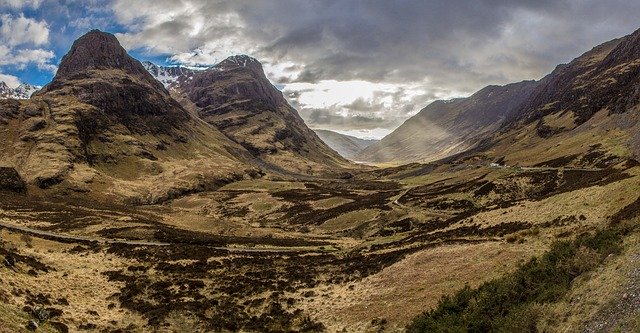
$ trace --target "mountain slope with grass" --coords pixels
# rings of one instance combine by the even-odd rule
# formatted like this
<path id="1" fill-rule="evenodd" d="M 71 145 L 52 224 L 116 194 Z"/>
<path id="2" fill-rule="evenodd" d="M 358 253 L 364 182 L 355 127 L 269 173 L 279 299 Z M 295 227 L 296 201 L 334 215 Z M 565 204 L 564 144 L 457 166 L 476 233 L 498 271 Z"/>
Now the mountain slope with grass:
<path id="1" fill-rule="evenodd" d="M 429 162 L 462 152 L 476 145 L 478 140 L 496 131 L 504 121 L 520 108 L 533 92 L 538 83 L 534 81 L 525 81 L 503 86 L 488 86 L 469 97 L 445 101 L 437 101 L 430 104 L 391 133 L 378 142 L 368 147 L 355 156 L 357 160 L 380 163 L 393 162 L 398 163 L 421 162 Z"/>
<path id="2" fill-rule="evenodd" d="M 183 193 L 215 187 L 254 172 L 252 167 L 246 164 L 242 154 L 249 156 L 243 148 L 229 139 L 214 127 L 194 117 L 170 96 L 169 92 L 147 72 L 140 62 L 130 57 L 113 35 L 94 30 L 79 38 L 63 58 L 54 80 L 26 101 L 10 100 L 0 101 L 1 136 L 5 144 L 0 149 L 3 166 L 14 167 L 34 190 L 51 189 L 62 194 L 87 193 L 143 203 L 162 201 Z"/>
<path id="3" fill-rule="evenodd" d="M 230 57 L 218 64 L 206 70 L 196 72 L 190 77 L 184 76 L 178 79 L 177 88 L 184 95 L 180 100 L 186 105 L 194 108 L 200 118 L 217 128 L 246 149 L 266 168 L 287 173 L 300 173 L 309 175 L 336 174 L 354 166 L 330 148 L 307 126 L 294 108 L 290 106 L 280 91 L 275 88 L 265 76 L 261 63 L 255 59 L 247 56 L 240 55 Z"/>
<path id="4" fill-rule="evenodd" d="M 540 166 L 566 166 L 607 167 L 627 158 L 637 158 L 640 152 L 639 119 L 640 98 L 636 89 L 640 82 L 640 30 L 627 36 L 607 42 L 594 48 L 565 65 L 560 65 L 540 82 L 525 103 L 509 117 L 497 132 L 487 137 L 472 151 L 462 156 L 481 156 L 489 160 L 499 160 L 509 165 Z"/>

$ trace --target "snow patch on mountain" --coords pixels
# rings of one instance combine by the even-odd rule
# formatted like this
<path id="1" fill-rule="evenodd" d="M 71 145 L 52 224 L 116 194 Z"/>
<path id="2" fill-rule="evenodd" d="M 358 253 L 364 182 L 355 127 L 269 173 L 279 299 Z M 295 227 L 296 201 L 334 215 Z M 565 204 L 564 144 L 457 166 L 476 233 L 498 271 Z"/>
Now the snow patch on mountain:
<path id="1" fill-rule="evenodd" d="M 177 82 L 179 78 L 184 76 L 184 79 L 188 80 L 192 79 L 195 70 L 179 66 L 159 66 L 147 61 L 142 62 L 142 64 L 147 71 L 156 79 L 162 83 L 167 89 L 172 85 Z"/>
<path id="2" fill-rule="evenodd" d="M 33 93 L 34 93 L 42 87 L 28 84 L 22 84 L 15 88 L 11 88 L 4 82 L 0 81 L 0 99 L 29 99 Z"/>

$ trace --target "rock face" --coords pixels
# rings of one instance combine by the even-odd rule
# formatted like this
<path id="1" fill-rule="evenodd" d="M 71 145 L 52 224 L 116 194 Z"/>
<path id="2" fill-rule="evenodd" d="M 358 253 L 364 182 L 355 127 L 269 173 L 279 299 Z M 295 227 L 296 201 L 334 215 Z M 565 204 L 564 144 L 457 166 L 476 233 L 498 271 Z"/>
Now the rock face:
<path id="1" fill-rule="evenodd" d="M 0 167 L 0 191 L 6 191 L 20 193 L 26 193 L 26 184 L 14 168 L 6 167 Z"/>
<path id="2" fill-rule="evenodd" d="M 374 162 L 401 162 L 405 163 L 419 161 L 426 162 L 435 160 L 464 151 L 475 145 L 479 138 L 498 129 L 504 120 L 512 116 L 528 99 L 538 84 L 534 81 L 525 81 L 503 86 L 488 86 L 467 98 L 462 98 L 446 101 L 436 101 L 426 107 L 386 137 L 356 155 L 356 160 Z"/>
<path id="3" fill-rule="evenodd" d="M 100 70 L 117 69 L 141 78 L 148 82 L 149 84 L 158 86 L 158 82 L 147 72 L 140 62 L 129 56 L 125 49 L 121 45 L 114 35 L 96 30 L 92 30 L 75 41 L 70 50 L 62 59 L 54 80 L 71 77 L 76 74 L 81 74 L 93 70 Z"/>
<path id="4" fill-rule="evenodd" d="M 182 77 L 178 80 L 179 88 L 189 102 L 194 104 L 200 118 L 219 129 L 234 141 L 240 144 L 268 168 L 277 169 L 289 172 L 310 174 L 334 172 L 345 167 L 350 167 L 348 162 L 322 142 L 314 132 L 308 128 L 295 109 L 288 104 L 282 93 L 273 86 L 266 77 L 261 64 L 256 59 L 246 56 L 232 56 L 213 67 L 193 74 L 192 78 Z"/>
<path id="5" fill-rule="evenodd" d="M 38 95 L 56 96 L 74 95 L 80 102 L 96 107 L 97 111 L 86 115 L 85 119 L 80 121 L 84 136 L 95 135 L 94 131 L 105 127 L 103 122 L 111 124 L 118 123 L 123 124 L 129 131 L 141 134 L 148 133 L 156 134 L 161 133 L 169 134 L 176 128 L 189 119 L 189 114 L 171 97 L 162 84 L 149 74 L 140 62 L 129 56 L 113 35 L 94 30 L 75 41 L 69 53 L 63 57 L 57 73 L 52 82 L 44 87 Z"/>

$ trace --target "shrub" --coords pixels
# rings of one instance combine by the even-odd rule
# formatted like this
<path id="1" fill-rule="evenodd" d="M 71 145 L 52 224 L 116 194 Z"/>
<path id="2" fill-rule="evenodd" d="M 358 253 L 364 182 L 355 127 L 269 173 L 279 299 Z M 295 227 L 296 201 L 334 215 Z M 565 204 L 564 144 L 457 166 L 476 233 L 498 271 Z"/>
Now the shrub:
<path id="1" fill-rule="evenodd" d="M 576 277 L 597 267 L 608 255 L 619 253 L 622 249 L 621 245 L 623 238 L 632 228 L 627 225 L 622 225 L 599 231 L 592 235 L 584 234 L 571 241 L 556 241 L 549 251 L 539 258 L 533 258 L 528 262 L 519 266 L 514 272 L 501 278 L 490 281 L 474 289 L 466 286 L 452 296 L 446 296 L 441 299 L 437 307 L 414 318 L 407 328 L 409 332 L 536 332 L 536 323 L 541 311 L 541 304 L 558 301 L 571 288 L 571 283 Z"/>

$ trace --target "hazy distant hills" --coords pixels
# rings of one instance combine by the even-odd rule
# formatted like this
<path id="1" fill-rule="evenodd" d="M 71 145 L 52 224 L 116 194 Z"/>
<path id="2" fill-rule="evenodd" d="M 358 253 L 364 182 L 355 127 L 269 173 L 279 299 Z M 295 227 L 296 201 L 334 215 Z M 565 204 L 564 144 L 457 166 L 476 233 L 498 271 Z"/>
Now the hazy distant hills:
<path id="1" fill-rule="evenodd" d="M 368 139 L 362 139 L 352 136 L 341 134 L 333 131 L 316 129 L 315 132 L 328 146 L 344 157 L 351 160 L 357 160 L 356 155 L 366 148 L 379 141 L 378 140 Z"/>

